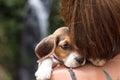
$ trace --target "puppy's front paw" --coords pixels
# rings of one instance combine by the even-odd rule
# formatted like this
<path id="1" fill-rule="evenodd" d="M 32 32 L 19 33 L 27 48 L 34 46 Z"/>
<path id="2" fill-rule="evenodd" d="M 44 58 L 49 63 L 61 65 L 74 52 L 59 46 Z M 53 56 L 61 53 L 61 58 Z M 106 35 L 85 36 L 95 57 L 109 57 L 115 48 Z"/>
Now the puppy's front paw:
<path id="1" fill-rule="evenodd" d="M 96 66 L 103 66 L 106 62 L 106 60 L 105 60 L 101 59 L 103 60 L 98 59 L 92 60 L 94 59 L 89 59 L 90 62 Z"/>
<path id="2" fill-rule="evenodd" d="M 50 67 L 46 67 L 40 66 L 36 72 L 35 74 L 36 78 L 36 80 L 49 80 L 50 78 L 52 69 Z"/>

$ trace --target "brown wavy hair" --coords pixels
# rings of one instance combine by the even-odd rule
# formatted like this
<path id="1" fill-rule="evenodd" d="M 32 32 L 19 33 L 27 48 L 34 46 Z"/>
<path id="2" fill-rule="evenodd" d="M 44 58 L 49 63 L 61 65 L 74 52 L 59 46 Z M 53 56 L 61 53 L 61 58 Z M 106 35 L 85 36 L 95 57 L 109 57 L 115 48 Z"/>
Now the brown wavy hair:
<path id="1" fill-rule="evenodd" d="M 109 59 L 116 55 L 120 52 L 120 0 L 61 0 L 61 16 L 66 25 L 67 26 L 68 26 L 70 30 L 71 38 L 78 48 L 85 54 L 87 58 L 91 58 L 96 59 L 96 58 L 105 59 Z"/>

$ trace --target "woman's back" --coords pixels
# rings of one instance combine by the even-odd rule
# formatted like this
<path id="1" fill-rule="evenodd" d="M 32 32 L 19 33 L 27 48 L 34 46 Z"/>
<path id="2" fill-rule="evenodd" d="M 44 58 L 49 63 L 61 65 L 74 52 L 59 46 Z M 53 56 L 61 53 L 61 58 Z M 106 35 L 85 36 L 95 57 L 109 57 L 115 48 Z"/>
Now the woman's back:
<path id="1" fill-rule="evenodd" d="M 73 72 L 74 72 L 77 79 L 78 80 L 120 80 L 120 54 L 118 55 L 114 58 L 109 61 L 102 67 L 98 67 L 94 66 L 91 64 L 86 64 L 85 66 L 74 69 L 73 68 Z M 58 67 L 54 68 L 54 71 L 53 69 L 51 80 L 72 80 L 71 75 L 70 77 L 69 69 L 63 66 Z"/>

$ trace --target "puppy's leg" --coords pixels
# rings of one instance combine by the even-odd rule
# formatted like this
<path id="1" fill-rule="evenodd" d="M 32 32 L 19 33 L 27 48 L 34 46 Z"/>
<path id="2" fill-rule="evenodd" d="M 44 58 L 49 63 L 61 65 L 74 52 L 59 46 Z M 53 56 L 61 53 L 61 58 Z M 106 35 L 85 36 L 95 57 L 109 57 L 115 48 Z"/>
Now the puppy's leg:
<path id="1" fill-rule="evenodd" d="M 38 65 L 38 69 L 35 74 L 36 78 L 36 80 L 49 80 L 50 78 L 52 69 L 53 61 L 51 58 L 46 58 L 46 59 L 39 63 Z"/>
<path id="2" fill-rule="evenodd" d="M 107 61 L 103 59 L 99 60 L 101 59 L 94 59 L 96 60 L 90 59 L 89 60 L 93 65 L 98 66 L 103 66 L 106 62 Z"/>

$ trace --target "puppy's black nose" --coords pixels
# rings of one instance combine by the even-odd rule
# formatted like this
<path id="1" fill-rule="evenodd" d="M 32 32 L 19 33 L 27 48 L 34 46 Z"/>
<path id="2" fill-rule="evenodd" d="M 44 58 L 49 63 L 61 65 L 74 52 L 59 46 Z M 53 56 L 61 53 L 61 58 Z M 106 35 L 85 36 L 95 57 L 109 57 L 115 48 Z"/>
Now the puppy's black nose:
<path id="1" fill-rule="evenodd" d="M 80 57 L 76 58 L 76 61 L 80 64 L 82 64 L 84 61 L 85 60 L 84 57 Z"/>

